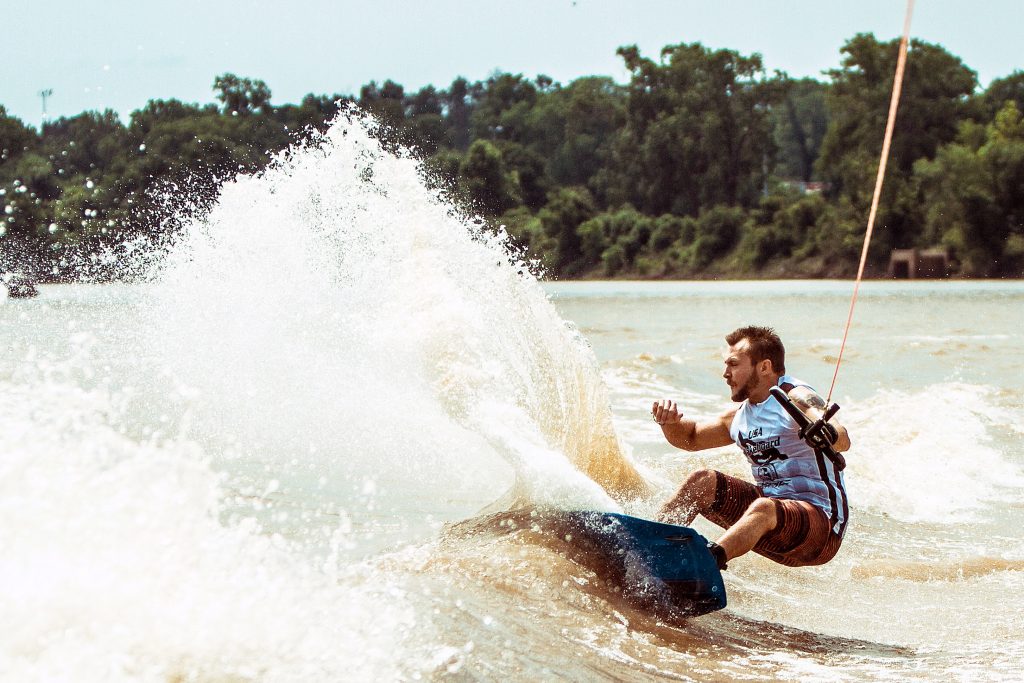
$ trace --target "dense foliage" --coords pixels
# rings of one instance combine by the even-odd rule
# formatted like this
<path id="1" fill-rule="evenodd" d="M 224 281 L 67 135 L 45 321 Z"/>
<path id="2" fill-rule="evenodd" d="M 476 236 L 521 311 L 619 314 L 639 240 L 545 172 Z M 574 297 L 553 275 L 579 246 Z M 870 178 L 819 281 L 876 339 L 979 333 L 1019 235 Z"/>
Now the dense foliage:
<path id="1" fill-rule="evenodd" d="M 109 262 L 131 239 L 175 230 L 182 216 L 209 207 L 224 179 L 263 168 L 275 152 L 324 127 L 345 103 L 354 102 L 381 120 L 383 144 L 411 146 L 422 157 L 431 181 L 495 227 L 504 225 L 512 240 L 556 277 L 738 277 L 849 276 L 855 269 L 878 162 L 898 44 L 861 33 L 845 43 L 840 64 L 822 81 L 766 73 L 760 58 L 694 44 L 668 46 L 654 60 L 627 46 L 618 51 L 632 77 L 623 86 L 605 77 L 583 77 L 566 85 L 502 72 L 472 84 L 461 77 L 442 90 L 429 86 L 410 93 L 394 81 L 364 85 L 357 96 L 306 96 L 300 104 L 271 105 L 271 90 L 264 82 L 223 73 L 212 84 L 219 106 L 156 100 L 133 113 L 125 126 L 114 112 L 90 112 L 45 123 L 39 131 L 0 111 L 0 272 L 18 270 L 49 279 L 113 275 Z M 975 73 L 942 47 L 914 40 L 909 53 L 906 80 L 868 272 L 883 273 L 892 248 L 944 247 L 952 254 L 955 271 L 965 276 L 1023 276 L 1024 268 L 1024 72 L 1018 71 L 980 91 Z"/>

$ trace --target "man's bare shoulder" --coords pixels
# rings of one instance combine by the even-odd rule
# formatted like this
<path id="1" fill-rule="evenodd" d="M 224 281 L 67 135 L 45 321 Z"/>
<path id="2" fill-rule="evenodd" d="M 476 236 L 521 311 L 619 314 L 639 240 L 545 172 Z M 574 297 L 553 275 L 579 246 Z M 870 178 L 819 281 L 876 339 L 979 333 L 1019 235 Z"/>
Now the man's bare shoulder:
<path id="1" fill-rule="evenodd" d="M 737 411 L 737 407 L 732 407 L 713 417 L 708 417 L 704 422 L 703 427 L 706 429 L 712 429 L 721 431 L 727 435 Z"/>
<path id="2" fill-rule="evenodd" d="M 730 430 L 733 417 L 737 410 L 733 408 L 715 417 L 710 417 L 695 425 L 694 438 L 692 445 L 692 450 L 700 450 L 728 445 L 732 442 Z"/>
<path id="3" fill-rule="evenodd" d="M 735 417 L 739 407 L 733 406 L 722 412 L 716 419 L 720 422 L 729 425 Z"/>

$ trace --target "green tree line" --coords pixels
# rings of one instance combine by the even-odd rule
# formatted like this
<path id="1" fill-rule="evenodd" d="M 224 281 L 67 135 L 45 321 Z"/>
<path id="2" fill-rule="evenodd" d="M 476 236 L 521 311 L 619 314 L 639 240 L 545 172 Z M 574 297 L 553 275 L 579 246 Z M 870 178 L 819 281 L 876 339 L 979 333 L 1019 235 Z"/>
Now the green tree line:
<path id="1" fill-rule="evenodd" d="M 424 87 L 412 93 L 393 81 L 367 83 L 357 94 L 308 95 L 298 104 L 272 105 L 270 88 L 262 81 L 224 73 L 212 83 L 219 106 L 156 99 L 132 114 L 126 126 L 113 111 L 89 112 L 44 123 L 39 131 L 0 111 L 0 270 L 21 270 L 46 279 L 115 276 L 118 245 L 175 230 L 183 216 L 210 207 L 223 180 L 264 167 L 273 154 L 327 124 L 345 103 L 353 103 L 380 119 L 382 143 L 413 147 L 430 177 L 468 211 L 483 217 L 556 277 L 848 277 L 856 270 L 884 129 L 899 43 L 859 33 L 842 46 L 839 65 L 820 81 L 767 72 L 760 57 L 691 43 L 667 46 L 653 59 L 632 46 L 617 50 L 631 76 L 625 85 L 599 75 L 563 83 L 499 72 L 480 82 L 457 78 L 447 88 Z M 943 247 L 952 255 L 955 274 L 1024 277 L 1024 72 L 1018 71 L 981 89 L 974 71 L 939 45 L 912 40 L 888 171 L 869 262 L 869 274 L 883 274 L 892 249 Z"/>

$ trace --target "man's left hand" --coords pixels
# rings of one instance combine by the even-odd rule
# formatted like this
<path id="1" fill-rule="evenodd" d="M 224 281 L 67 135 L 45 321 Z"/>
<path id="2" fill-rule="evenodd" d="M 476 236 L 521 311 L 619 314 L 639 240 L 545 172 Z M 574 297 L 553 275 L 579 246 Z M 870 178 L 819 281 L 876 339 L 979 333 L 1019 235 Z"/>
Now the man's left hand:
<path id="1" fill-rule="evenodd" d="M 808 426 L 807 430 L 801 430 L 800 436 L 813 448 L 820 449 L 834 446 L 838 440 L 839 436 L 838 430 L 832 425 L 826 422 L 820 420 Z"/>

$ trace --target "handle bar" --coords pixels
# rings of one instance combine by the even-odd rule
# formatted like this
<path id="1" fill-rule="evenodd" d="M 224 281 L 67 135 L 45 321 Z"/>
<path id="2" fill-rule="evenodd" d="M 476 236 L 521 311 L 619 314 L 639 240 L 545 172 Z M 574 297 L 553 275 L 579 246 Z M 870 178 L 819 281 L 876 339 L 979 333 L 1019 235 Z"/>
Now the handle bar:
<path id="1" fill-rule="evenodd" d="M 800 428 L 801 435 L 814 447 L 819 450 L 832 461 L 837 470 L 842 471 L 846 466 L 845 458 L 823 439 L 815 439 L 820 433 L 824 425 L 841 408 L 834 403 L 826 409 L 821 419 L 812 421 L 794 404 L 782 387 L 774 386 L 769 390 L 771 394 L 794 420 Z M 819 445 L 814 445 L 813 441 L 817 441 Z"/>

